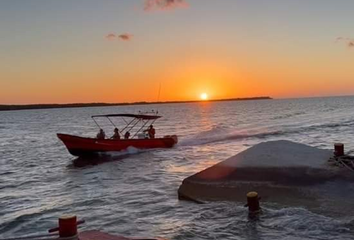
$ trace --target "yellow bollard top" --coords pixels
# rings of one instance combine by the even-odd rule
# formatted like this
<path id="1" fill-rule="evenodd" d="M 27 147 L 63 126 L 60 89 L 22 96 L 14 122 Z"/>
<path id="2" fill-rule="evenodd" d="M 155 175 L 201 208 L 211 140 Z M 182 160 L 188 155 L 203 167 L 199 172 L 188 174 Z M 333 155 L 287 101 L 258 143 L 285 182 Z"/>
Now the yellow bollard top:
<path id="1" fill-rule="evenodd" d="M 248 193 L 247 194 L 247 198 L 254 198 L 258 196 L 258 193 L 256 192 L 250 192 Z"/>
<path id="2" fill-rule="evenodd" d="M 58 218 L 62 220 L 77 218 L 76 217 L 76 215 L 75 215 L 65 214 L 67 215 L 63 215 Z"/>

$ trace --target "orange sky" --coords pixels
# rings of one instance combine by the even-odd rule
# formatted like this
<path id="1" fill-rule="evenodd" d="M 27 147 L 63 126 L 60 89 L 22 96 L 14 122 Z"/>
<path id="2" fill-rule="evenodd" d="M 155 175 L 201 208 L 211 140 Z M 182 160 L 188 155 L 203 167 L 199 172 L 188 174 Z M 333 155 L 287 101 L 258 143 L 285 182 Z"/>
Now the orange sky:
<path id="1" fill-rule="evenodd" d="M 278 98 L 343 95 L 354 94 L 354 49 L 349 44 L 354 33 L 349 22 L 354 22 L 354 17 L 348 9 L 354 6 L 353 1 L 344 1 L 341 6 L 326 1 L 319 5 L 315 3 L 300 3 L 290 0 L 278 1 L 267 4 L 258 1 L 250 2 L 225 0 L 222 6 L 212 1 L 186 1 L 189 7 L 147 12 L 143 10 L 143 1 L 121 1 L 105 3 L 87 2 L 85 6 L 74 1 L 69 3 L 34 0 L 30 3 L 0 2 L 0 25 L 3 35 L 0 45 L 0 104 L 62 103 L 85 102 L 119 102 L 156 101 L 161 83 L 161 101 L 185 100 L 195 100 L 204 92 L 212 99 L 263 96 Z M 326 13 L 330 10 L 338 16 L 329 21 Z M 92 17 L 93 8 L 96 14 Z"/>

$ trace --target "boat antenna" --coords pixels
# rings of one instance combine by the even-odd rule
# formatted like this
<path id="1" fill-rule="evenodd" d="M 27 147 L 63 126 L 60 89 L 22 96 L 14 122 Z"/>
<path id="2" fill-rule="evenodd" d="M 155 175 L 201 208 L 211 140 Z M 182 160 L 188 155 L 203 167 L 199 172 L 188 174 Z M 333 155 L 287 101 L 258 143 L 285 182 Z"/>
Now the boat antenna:
<path id="1" fill-rule="evenodd" d="M 159 85 L 158 96 L 157 101 L 158 103 L 160 99 L 161 87 L 161 81 Z"/>
<path id="2" fill-rule="evenodd" d="M 159 103 L 161 90 L 161 81 L 159 84 L 158 96 L 157 99 L 157 103 Z M 156 112 L 156 116 L 158 113 L 158 109 Z"/>

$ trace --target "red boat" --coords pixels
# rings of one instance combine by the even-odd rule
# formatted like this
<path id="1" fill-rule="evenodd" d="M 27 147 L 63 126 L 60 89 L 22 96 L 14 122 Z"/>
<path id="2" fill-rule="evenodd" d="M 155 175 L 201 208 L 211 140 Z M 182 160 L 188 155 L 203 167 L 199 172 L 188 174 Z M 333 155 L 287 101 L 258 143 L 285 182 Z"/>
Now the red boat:
<path id="1" fill-rule="evenodd" d="M 58 138 L 64 143 L 70 153 L 75 156 L 79 156 L 96 155 L 100 153 L 113 152 L 125 150 L 129 147 L 132 147 L 140 149 L 163 148 L 172 148 L 178 141 L 177 135 L 169 135 L 159 138 L 155 138 L 154 135 L 149 135 L 147 130 L 143 130 L 148 124 L 152 124 L 162 116 L 139 114 L 111 114 L 107 115 L 98 115 L 92 116 L 92 118 L 101 131 L 102 129 L 95 118 L 107 118 L 112 125 L 118 130 L 115 124 L 111 119 L 112 118 L 121 117 L 127 125 L 118 133 L 124 135 L 135 129 L 135 134 L 131 137 L 127 135 L 127 139 L 120 139 L 92 138 L 82 137 L 66 134 L 57 134 Z M 129 118 L 133 120 L 127 122 L 124 118 Z"/>

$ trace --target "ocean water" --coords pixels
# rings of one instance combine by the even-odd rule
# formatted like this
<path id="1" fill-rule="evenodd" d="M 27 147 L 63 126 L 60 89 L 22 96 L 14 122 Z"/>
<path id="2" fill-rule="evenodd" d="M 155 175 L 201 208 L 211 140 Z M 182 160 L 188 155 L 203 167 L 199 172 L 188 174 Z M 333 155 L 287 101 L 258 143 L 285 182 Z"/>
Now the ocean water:
<path id="1" fill-rule="evenodd" d="M 97 229 L 116 234 L 128 236 L 163 237 L 169 239 L 346 239 L 354 238 L 354 205 L 347 210 L 353 213 L 342 217 L 329 217 L 324 208 L 322 213 L 313 213 L 304 206 L 294 207 L 280 206 L 275 203 L 262 203 L 264 212 L 258 220 L 249 219 L 247 210 L 242 202 L 213 202 L 205 204 L 198 204 L 177 200 L 177 190 L 183 179 L 205 168 L 234 155 L 247 148 L 263 141 L 284 139 L 303 143 L 325 149 L 332 149 L 333 142 L 344 142 L 347 151 L 354 150 L 354 97 L 333 97 L 327 98 L 226 102 L 206 102 L 200 103 L 61 109 L 16 111 L 0 112 L 0 238 L 43 233 L 56 225 L 58 216 L 67 213 L 72 213 L 87 221 L 80 229 Z M 111 154 L 90 165 L 86 165 L 69 154 L 64 146 L 56 137 L 57 132 L 88 136 L 95 136 L 97 128 L 89 116 L 97 114 L 120 113 L 134 113 L 153 110 L 159 111 L 163 118 L 155 124 L 157 135 L 178 134 L 179 142 L 173 149 L 144 150 L 130 149 L 123 153 Z M 106 122 L 101 122 L 108 134 L 113 133 L 113 128 Z"/>

